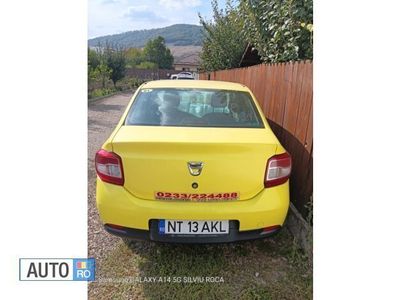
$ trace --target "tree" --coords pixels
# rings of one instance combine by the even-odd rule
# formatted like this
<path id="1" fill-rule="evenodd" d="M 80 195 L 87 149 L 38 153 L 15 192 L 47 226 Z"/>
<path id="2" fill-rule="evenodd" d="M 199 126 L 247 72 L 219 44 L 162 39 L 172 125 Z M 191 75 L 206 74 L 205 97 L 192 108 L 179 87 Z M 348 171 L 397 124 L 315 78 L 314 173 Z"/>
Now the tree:
<path id="1" fill-rule="evenodd" d="M 88 49 L 88 79 L 94 81 L 101 80 L 102 84 L 102 88 L 105 88 L 106 80 L 107 82 L 110 77 L 111 73 L 111 70 L 107 65 L 104 58 L 103 51 L 99 50 Z"/>
<path id="2" fill-rule="evenodd" d="M 157 69 L 157 64 L 153 62 L 145 61 L 142 62 L 138 65 L 137 66 L 138 69 Z"/>
<path id="3" fill-rule="evenodd" d="M 102 83 L 102 87 L 104 90 L 106 81 L 109 79 L 112 72 L 112 70 L 103 62 L 101 62 L 91 74 L 91 75 L 93 79 L 97 79 L 100 78 Z"/>
<path id="4" fill-rule="evenodd" d="M 100 59 L 98 54 L 95 50 L 88 48 L 88 71 L 90 75 L 90 72 L 94 71 L 100 63 Z"/>
<path id="5" fill-rule="evenodd" d="M 107 65 L 107 66 L 111 71 L 110 78 L 113 82 L 115 88 L 116 82 L 121 79 L 124 78 L 126 69 L 126 60 L 125 53 L 123 49 L 119 47 L 112 47 L 108 44 L 106 44 L 106 46 L 104 50 L 105 61 Z"/>
<path id="6" fill-rule="evenodd" d="M 160 69 L 171 69 L 173 64 L 174 59 L 169 48 L 166 47 L 165 41 L 163 37 L 159 36 L 154 39 L 150 39 L 146 44 L 143 51 L 143 55 L 146 61 L 152 62 L 156 64 Z"/>
<path id="7" fill-rule="evenodd" d="M 313 5 L 312 0 L 240 0 L 239 9 L 240 15 L 240 19 L 244 21 L 243 31 L 249 41 L 257 50 L 263 61 L 268 62 L 281 62 L 313 58 Z"/>
<path id="8" fill-rule="evenodd" d="M 237 9 L 233 7 L 231 1 L 229 0 L 226 3 L 225 11 L 219 9 L 217 0 L 212 0 L 213 20 L 209 21 L 205 20 L 199 13 L 200 22 L 204 29 L 204 36 L 203 49 L 200 55 L 201 61 L 201 68 L 207 71 L 212 71 L 216 70 L 234 68 L 239 66 L 246 44 L 246 39 L 242 30 L 243 22 L 239 17 L 239 13 Z"/>
<path id="9" fill-rule="evenodd" d="M 130 48 L 125 51 L 127 67 L 132 67 L 130 68 L 136 67 L 136 66 L 141 64 L 145 59 L 143 53 L 143 51 L 139 48 Z"/>

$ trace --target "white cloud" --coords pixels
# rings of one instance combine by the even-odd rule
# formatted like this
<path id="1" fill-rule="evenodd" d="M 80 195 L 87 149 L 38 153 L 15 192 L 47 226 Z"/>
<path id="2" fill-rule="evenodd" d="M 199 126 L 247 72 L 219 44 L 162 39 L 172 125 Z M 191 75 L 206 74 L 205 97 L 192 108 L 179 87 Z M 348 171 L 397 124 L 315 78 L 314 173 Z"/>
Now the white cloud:
<path id="1" fill-rule="evenodd" d="M 138 5 L 136 6 L 132 6 L 127 9 L 123 16 L 132 20 L 133 21 L 146 21 L 157 22 L 161 22 L 165 21 L 165 18 L 154 13 L 152 9 L 149 7 L 145 5 Z"/>
<path id="2" fill-rule="evenodd" d="M 181 9 L 187 7 L 197 7 L 201 5 L 201 1 L 199 0 L 159 0 L 159 4 L 167 8 L 172 9 Z"/>
<path id="3" fill-rule="evenodd" d="M 105 4 L 116 4 L 120 1 L 116 0 L 104 0 L 100 3 Z"/>

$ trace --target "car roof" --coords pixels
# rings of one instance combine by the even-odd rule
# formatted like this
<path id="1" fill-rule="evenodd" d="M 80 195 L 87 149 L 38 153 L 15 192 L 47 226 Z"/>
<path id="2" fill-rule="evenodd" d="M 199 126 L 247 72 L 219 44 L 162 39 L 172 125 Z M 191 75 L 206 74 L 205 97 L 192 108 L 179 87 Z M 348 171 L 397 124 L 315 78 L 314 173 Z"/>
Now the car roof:
<path id="1" fill-rule="evenodd" d="M 244 85 L 237 83 L 221 81 L 205 80 L 180 80 L 182 81 L 174 80 L 156 80 L 154 81 L 150 81 L 143 84 L 141 88 L 191 88 L 214 89 L 232 90 L 239 91 L 248 91 L 248 88 Z"/>

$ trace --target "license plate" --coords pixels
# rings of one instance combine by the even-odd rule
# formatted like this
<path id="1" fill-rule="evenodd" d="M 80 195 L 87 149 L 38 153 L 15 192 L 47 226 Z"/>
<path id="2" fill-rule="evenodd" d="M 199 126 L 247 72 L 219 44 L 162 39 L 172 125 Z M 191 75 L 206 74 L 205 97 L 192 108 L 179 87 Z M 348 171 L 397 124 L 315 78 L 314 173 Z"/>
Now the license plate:
<path id="1" fill-rule="evenodd" d="M 229 220 L 217 221 L 199 221 L 177 220 L 159 220 L 159 234 L 180 234 L 191 235 L 189 234 L 197 235 L 201 235 L 229 234 Z"/>
<path id="2" fill-rule="evenodd" d="M 155 199 L 160 200 L 175 200 L 198 201 L 220 201 L 235 200 L 239 200 L 239 192 L 234 192 L 212 193 L 190 193 L 168 192 L 155 192 L 154 195 Z"/>

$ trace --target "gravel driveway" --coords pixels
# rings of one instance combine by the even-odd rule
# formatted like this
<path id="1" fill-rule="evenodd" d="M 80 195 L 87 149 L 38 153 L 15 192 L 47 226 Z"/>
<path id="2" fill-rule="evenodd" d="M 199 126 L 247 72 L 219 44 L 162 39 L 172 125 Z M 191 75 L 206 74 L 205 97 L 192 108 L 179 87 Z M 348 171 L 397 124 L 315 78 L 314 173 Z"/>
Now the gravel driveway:
<path id="1" fill-rule="evenodd" d="M 109 136 L 117 124 L 129 101 L 133 93 L 124 93 L 89 103 L 88 108 L 88 257 L 93 257 L 97 260 L 102 257 L 115 246 L 120 239 L 111 235 L 106 233 L 99 218 L 96 207 L 95 192 L 96 185 L 95 184 L 96 174 L 94 166 L 94 161 L 95 153 Z"/>

